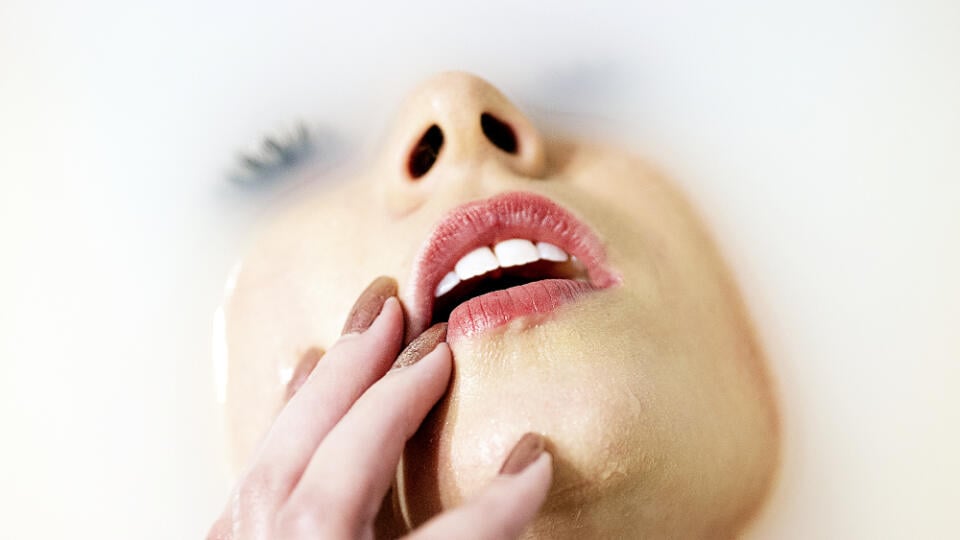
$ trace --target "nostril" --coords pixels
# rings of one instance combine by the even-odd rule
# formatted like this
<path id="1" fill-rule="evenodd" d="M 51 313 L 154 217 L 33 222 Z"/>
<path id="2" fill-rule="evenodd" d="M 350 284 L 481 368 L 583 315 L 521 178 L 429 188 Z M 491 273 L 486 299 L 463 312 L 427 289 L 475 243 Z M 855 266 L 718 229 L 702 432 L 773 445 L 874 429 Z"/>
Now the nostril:
<path id="1" fill-rule="evenodd" d="M 512 154 L 516 154 L 518 150 L 518 142 L 515 133 L 511 126 L 503 122 L 489 113 L 483 113 L 481 116 L 481 127 L 484 134 L 491 143 L 505 152 Z"/>
<path id="2" fill-rule="evenodd" d="M 436 161 L 444 141 L 444 136 L 442 130 L 435 124 L 430 126 L 415 146 L 410 155 L 408 163 L 408 171 L 412 178 L 417 179 L 426 174 L 432 167 Z"/>

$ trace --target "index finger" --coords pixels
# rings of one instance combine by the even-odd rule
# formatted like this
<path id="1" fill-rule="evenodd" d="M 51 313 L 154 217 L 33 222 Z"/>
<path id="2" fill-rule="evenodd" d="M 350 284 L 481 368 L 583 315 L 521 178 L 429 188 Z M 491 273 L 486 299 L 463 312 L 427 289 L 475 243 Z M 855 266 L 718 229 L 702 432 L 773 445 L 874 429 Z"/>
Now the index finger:
<path id="1" fill-rule="evenodd" d="M 320 443 L 360 396 L 390 368 L 400 348 L 404 325 L 402 311 L 398 300 L 391 294 L 384 300 L 368 329 L 359 333 L 349 333 L 339 339 L 322 358 L 304 384 L 293 396 L 278 416 L 263 442 L 248 475 L 269 485 L 263 486 L 276 497 L 286 497 L 296 484 Z M 383 292 L 370 289 L 384 286 L 378 279 L 366 290 L 357 304 L 367 301 L 364 296 L 376 296 Z M 372 309 L 368 306 L 364 309 L 368 312 Z M 393 295 L 396 289 L 393 281 Z"/>

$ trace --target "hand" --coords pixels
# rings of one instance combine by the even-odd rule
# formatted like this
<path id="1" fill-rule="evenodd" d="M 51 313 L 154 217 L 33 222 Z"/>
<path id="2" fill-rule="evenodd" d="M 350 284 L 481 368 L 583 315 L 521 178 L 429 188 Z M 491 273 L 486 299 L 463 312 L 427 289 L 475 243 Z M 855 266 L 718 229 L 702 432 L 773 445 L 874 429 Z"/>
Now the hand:
<path id="1" fill-rule="evenodd" d="M 356 538 L 370 539 L 403 534 L 389 493 L 404 445 L 446 390 L 451 374 L 452 357 L 445 340 L 445 325 L 437 325 L 418 337 L 398 356 L 404 328 L 403 312 L 396 297 L 396 283 L 388 278 L 379 278 L 360 296 L 345 325 L 343 335 L 321 359 L 317 354 L 305 369 L 299 369 L 291 382 L 292 397 L 277 417 L 208 536 L 209 540 Z M 499 474 L 484 490 L 459 507 L 438 515 L 408 535 L 412 539 L 453 538 L 515 538 L 522 532 L 544 502 L 552 477 L 552 463 L 541 436 L 527 433 L 508 456 Z"/>

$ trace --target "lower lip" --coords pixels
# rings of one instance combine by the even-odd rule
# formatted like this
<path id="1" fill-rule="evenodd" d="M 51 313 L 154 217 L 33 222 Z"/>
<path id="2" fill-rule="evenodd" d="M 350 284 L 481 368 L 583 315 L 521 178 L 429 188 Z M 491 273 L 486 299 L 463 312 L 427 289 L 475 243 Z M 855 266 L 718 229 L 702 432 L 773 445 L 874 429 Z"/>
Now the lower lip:
<path id="1" fill-rule="evenodd" d="M 519 317 L 546 314 L 554 311 L 562 305 L 576 300 L 596 289 L 588 283 L 565 279 L 548 279 L 481 295 L 459 305 L 452 311 L 448 323 L 448 341 L 462 337 L 473 337 L 506 324 Z"/>

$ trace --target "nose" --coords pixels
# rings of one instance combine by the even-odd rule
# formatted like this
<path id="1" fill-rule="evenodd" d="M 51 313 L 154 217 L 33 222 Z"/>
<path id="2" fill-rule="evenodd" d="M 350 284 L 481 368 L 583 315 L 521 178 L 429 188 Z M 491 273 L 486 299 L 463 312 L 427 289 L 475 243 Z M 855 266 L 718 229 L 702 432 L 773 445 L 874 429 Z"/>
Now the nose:
<path id="1" fill-rule="evenodd" d="M 503 167 L 522 177 L 541 178 L 546 168 L 545 145 L 541 135 L 527 118 L 497 89 L 479 77 L 463 73 L 453 72 L 438 75 L 423 83 L 411 96 L 401 111 L 398 124 L 400 133 L 393 154 L 393 162 L 402 168 L 401 181 L 410 187 L 437 182 L 449 177 L 467 178 L 470 169 L 489 165 Z"/>

